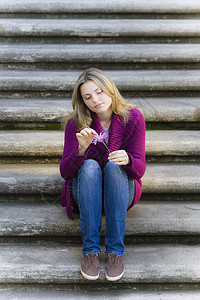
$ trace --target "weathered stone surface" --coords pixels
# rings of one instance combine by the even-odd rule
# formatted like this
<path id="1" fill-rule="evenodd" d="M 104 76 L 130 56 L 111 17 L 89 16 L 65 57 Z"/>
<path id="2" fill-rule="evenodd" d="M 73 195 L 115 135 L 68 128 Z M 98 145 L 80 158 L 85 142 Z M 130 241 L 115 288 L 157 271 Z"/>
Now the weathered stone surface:
<path id="1" fill-rule="evenodd" d="M 174 131 L 157 130 L 153 131 L 147 131 L 146 134 L 147 137 L 146 142 L 146 154 L 149 155 L 178 155 L 176 156 L 181 155 L 179 156 L 186 155 L 200 155 L 200 131 Z"/>
<path id="2" fill-rule="evenodd" d="M 56 156 L 61 157 L 63 152 L 64 132 L 62 131 L 0 131 L 0 156 L 6 155 L 13 156 L 52 156 Z"/>
<path id="3" fill-rule="evenodd" d="M 120 63 L 118 62 L 127 63 L 189 63 L 200 62 L 200 44 L 147 44 L 149 45 L 141 44 L 116 44 L 107 45 L 101 44 L 97 45 L 93 44 L 71 45 L 54 45 L 1 45 L 0 50 L 0 59 L 1 63 L 27 63 L 48 62 L 50 63 L 57 62 L 61 63 L 66 62 L 84 62 L 97 64 L 97 62 L 106 63 Z"/>
<path id="4" fill-rule="evenodd" d="M 135 207 L 128 211 L 127 215 L 126 230 L 126 236 L 166 236 L 164 235 L 173 236 L 173 235 L 180 236 L 182 235 L 187 236 L 193 235 L 197 237 L 200 233 L 200 225 L 199 221 L 200 209 L 200 202 L 192 201 L 188 202 L 176 201 L 167 201 L 169 202 L 162 201 L 162 195 L 159 201 L 139 201 Z M 80 236 L 80 224 L 79 215 L 77 215 L 75 220 L 70 220 L 66 214 L 66 209 L 61 207 L 60 203 L 60 199 L 57 199 L 57 204 L 49 204 L 45 202 L 41 203 L 0 203 L 0 218 L 1 216 L 0 233 L 0 237 L 7 236 L 12 237 L 27 236 Z M 103 219 L 101 234 L 105 235 L 105 216 Z"/>
<path id="5" fill-rule="evenodd" d="M 29 194 L 34 193 L 38 194 L 46 193 L 53 194 L 57 192 L 61 191 L 61 188 L 64 181 L 61 177 L 59 171 L 59 165 L 54 164 L 46 165 L 35 165 L 29 164 L 25 165 L 10 164 L 6 165 L 0 165 L 0 193 L 8 194 L 9 193 L 22 193 Z"/>
<path id="6" fill-rule="evenodd" d="M 72 246 L 69 244 L 59 244 L 49 245 L 44 243 L 37 245 L 33 244 L 25 245 L 21 244 L 17 245 L 7 244 L 1 245 L 0 250 L 0 261 L 1 265 L 0 274 L 0 283 L 6 283 L 67 283 L 75 282 L 78 283 L 85 282 L 80 273 L 80 264 L 82 256 L 80 246 Z M 170 245 L 148 245 L 134 246 L 127 246 L 125 259 L 126 267 L 125 273 L 121 281 L 121 283 L 186 283 L 199 283 L 200 279 L 200 266 L 197 262 L 200 255 L 200 246 Z M 101 262 L 100 275 L 98 282 L 103 282 L 108 283 L 105 278 L 105 255 L 101 253 L 100 258 Z"/>
<path id="7" fill-rule="evenodd" d="M 36 298 L 39 300 L 55 300 L 55 298 L 60 299 L 58 300 L 75 299 L 87 300 L 90 299 L 99 299 L 103 300 L 112 299 L 118 300 L 122 299 L 149 300 L 156 300 L 160 299 L 165 300 L 199 300 L 200 296 L 200 292 L 197 290 L 192 291 L 191 287 L 181 284 L 173 285 L 173 289 L 165 285 L 162 289 L 158 285 L 151 290 L 152 286 L 148 284 L 149 287 L 148 292 L 146 289 L 138 288 L 138 285 L 131 284 L 125 289 L 119 282 L 118 286 L 115 282 L 115 285 L 110 286 L 110 285 L 107 286 L 104 284 L 100 286 L 78 286 L 64 285 L 60 286 L 56 285 L 41 285 L 43 286 L 34 285 L 34 287 L 26 284 L 25 287 L 17 285 L 13 286 L 14 285 L 8 285 L 4 288 L 0 288 L 0 299 L 3 300 L 28 300 L 35 300 Z"/>
<path id="8" fill-rule="evenodd" d="M 64 182 L 59 173 L 59 166 L 55 164 L 42 165 L 32 164 L 16 165 L 18 164 L 8 164 L 4 165 L 0 165 L 0 194 L 39 194 L 41 195 L 47 193 L 49 194 L 60 193 Z M 143 178 L 143 193 L 174 194 L 186 193 L 197 194 L 200 192 L 200 164 L 180 164 L 148 164 L 146 172 Z"/>
<path id="9" fill-rule="evenodd" d="M 93 12 L 102 13 L 196 13 L 200 12 L 200 6 L 198 2 L 194 0 L 190 1 L 189 3 L 185 0 L 181 0 L 177 1 L 171 0 L 166 1 L 162 0 L 157 2 L 153 2 L 146 0 L 142 0 L 139 2 L 136 0 L 128 0 L 124 1 L 116 0 L 106 0 L 92 1 L 84 0 L 80 1 L 60 0 L 51 0 L 51 3 L 47 0 L 40 1 L 36 0 L 30 2 L 26 0 L 17 1 L 11 0 L 8 3 L 6 0 L 2 0 L 0 4 L 0 12 L 3 13 L 95 13 Z"/>
<path id="10" fill-rule="evenodd" d="M 64 131 L 0 131 L 0 156 L 22 156 L 26 157 L 31 156 L 56 156 L 61 157 L 63 151 L 64 135 Z M 155 131 L 146 131 L 146 154 L 153 156 L 166 156 L 164 155 L 172 156 L 170 155 L 179 156 L 196 156 L 200 155 L 200 131 L 170 131 L 166 130 L 162 131 L 157 130 Z"/>
<path id="11" fill-rule="evenodd" d="M 60 120 L 70 111 L 72 111 L 71 105 L 71 101 L 68 99 L 59 100 L 53 99 L 43 100 L 45 99 L 1 99 L 0 104 L 0 121 L 7 122 L 52 122 Z"/>
<path id="12" fill-rule="evenodd" d="M 64 72 L 52 71 L 39 71 L 41 72 L 35 71 L 0 71 L 0 90 L 15 90 L 19 91 L 21 90 L 26 91 L 24 90 L 34 91 L 38 90 L 43 91 L 51 90 L 62 91 L 72 91 L 75 83 L 80 73 L 81 72 L 75 71 L 68 71 Z"/>
<path id="13" fill-rule="evenodd" d="M 32 37 L 40 36 L 47 37 L 63 36 L 66 37 L 108 37 L 132 37 L 137 36 L 150 37 L 154 36 L 155 37 L 200 37 L 200 19 L 183 19 L 177 20 L 170 19 L 166 20 L 136 19 L 122 19 L 118 20 L 114 19 L 103 19 L 103 23 L 101 19 L 58 19 L 60 20 L 52 19 L 51 20 L 45 19 L 0 19 L 0 36 L 5 37 Z"/>
<path id="14" fill-rule="evenodd" d="M 195 91 L 200 89 L 200 70 L 184 70 L 180 71 L 176 70 L 165 70 L 131 71 L 105 71 L 112 79 L 118 87 L 120 91 L 175 91 L 182 91 L 186 90 L 191 91 Z M 12 90 L 19 91 L 72 91 L 75 83 L 81 71 L 12 71 L 0 71 L 0 91 L 8 91 Z"/>
<path id="15" fill-rule="evenodd" d="M 81 71 L 53 71 L 61 68 L 65 70 L 82 68 L 85 63 L 107 66 L 110 62 L 115 64 L 115 71 L 107 71 L 121 91 L 130 96 L 142 97 L 130 100 L 136 103 L 148 122 L 200 122 L 200 103 L 198 98 L 143 98 L 143 91 L 149 91 L 153 95 L 183 95 L 198 95 L 200 88 L 200 71 L 196 69 L 200 60 L 199 49 L 198 41 L 200 37 L 200 19 L 179 19 L 195 17 L 200 13 L 200 3 L 195 0 L 188 1 L 108 0 L 91 1 L 47 0 L 9 0 L 1 0 L 0 5 L 0 14 L 10 19 L 0 19 L 0 43 L 9 43 L 0 47 L 0 60 L 2 69 L 30 69 L 30 71 L 0 71 L 0 86 L 1 98 L 49 97 L 53 95 L 57 97 L 69 96 Z M 105 254 L 100 254 L 101 274 L 97 284 L 102 283 L 103 291 L 89 290 L 91 285 L 80 276 L 81 245 L 73 243 L 80 236 L 79 219 L 72 221 L 67 218 L 65 209 L 59 205 L 63 180 L 60 176 L 58 164 L 41 165 L 25 164 L 4 164 L 0 165 L 0 234 L 1 238 L 0 257 L 0 299 L 78 299 L 110 299 L 151 299 L 183 300 L 200 299 L 200 294 L 194 283 L 200 284 L 199 246 L 173 245 L 127 245 L 126 250 L 126 271 L 117 291 L 105 279 Z M 191 241 L 193 236 L 197 242 L 200 233 L 199 216 L 200 164 L 160 164 L 147 164 L 147 170 L 143 180 L 145 201 L 140 201 L 127 215 L 127 240 L 147 238 L 155 243 L 153 236 L 172 242 L 177 237 Z M 60 121 L 71 107 L 69 99 L 64 100 L 52 99 L 1 99 L 0 123 L 32 123 L 35 128 L 41 122 L 51 123 Z M 63 132 L 15 132 L 7 131 L 0 134 L 0 155 L 13 157 L 58 156 L 62 155 Z M 147 132 L 146 156 L 192 156 L 199 157 L 199 131 L 159 132 Z M 151 283 L 155 285 L 155 290 L 135 291 L 133 285 L 138 283 L 145 287 Z M 149 71 L 118 71 L 124 62 L 124 70 L 128 64 L 132 68 L 144 68 L 148 64 Z M 67 289 L 70 283 L 75 286 L 75 290 L 53 290 L 56 283 Z M 68 235 L 72 243 L 45 242 L 41 240 L 64 240 Z M 183 62 L 188 71 L 164 70 L 166 68 L 180 67 Z M 166 284 L 177 285 L 179 290 L 165 291 Z M 181 198 L 182 193 L 189 201 L 174 201 L 176 196 Z M 188 42 L 188 44 L 161 45 L 163 41 L 171 43 Z M 133 290 L 128 291 L 123 283 L 130 285 Z M 103 216 L 102 235 L 105 230 L 105 220 Z M 184 282 L 190 287 L 183 292 Z M 84 294 L 80 289 L 83 282 L 85 286 Z M 31 69 L 46 69 L 47 71 L 31 71 Z M 51 290 L 43 288 L 45 284 L 51 286 Z M 59 45 L 46 45 L 49 43 L 63 43 Z M 27 202 L 19 203 L 24 196 Z M 38 242 L 34 244 L 28 244 L 33 240 Z M 32 291 L 27 288 L 27 283 L 31 286 Z M 163 282 L 164 290 L 159 289 Z M 163 71 L 158 70 L 161 63 Z M 11 290 L 7 283 L 13 284 Z M 133 19 L 143 17 L 148 19 Z M 150 42 L 155 44 L 144 45 Z"/>
<path id="16" fill-rule="evenodd" d="M 44 100 L 46 99 L 1 99 L 0 104 L 0 122 L 50 122 L 59 121 L 66 116 L 67 113 L 72 111 L 71 103 L 71 99 L 64 99 L 60 100 L 52 99 Z M 200 98 L 149 98 L 145 97 L 143 98 L 137 98 L 127 99 L 130 103 L 135 104 L 137 108 L 139 108 L 144 115 L 146 121 L 151 122 L 200 122 Z"/>
<path id="17" fill-rule="evenodd" d="M 160 194 L 165 193 L 175 194 L 184 193 L 195 193 L 199 194 L 200 190 L 200 183 L 199 185 L 200 177 L 200 164 L 150 164 L 147 168 L 143 181 L 144 183 L 144 193 L 156 193 Z"/>
<path id="18" fill-rule="evenodd" d="M 146 121 L 161 122 L 192 122 L 200 121 L 200 103 L 199 98 L 149 98 L 145 97 L 140 99 L 132 99 L 131 102 L 136 104 L 139 109 L 140 109 L 144 115 Z"/>

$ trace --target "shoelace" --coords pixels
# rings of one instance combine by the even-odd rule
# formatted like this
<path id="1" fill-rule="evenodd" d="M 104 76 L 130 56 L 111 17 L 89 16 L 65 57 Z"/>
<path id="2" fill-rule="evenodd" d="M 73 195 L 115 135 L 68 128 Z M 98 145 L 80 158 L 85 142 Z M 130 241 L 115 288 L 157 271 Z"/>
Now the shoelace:
<path id="1" fill-rule="evenodd" d="M 119 266 L 119 258 L 117 254 L 110 254 L 108 255 L 109 261 L 108 263 L 111 267 L 113 265 L 117 267 Z"/>
<path id="2" fill-rule="evenodd" d="M 87 258 L 87 263 L 89 267 L 96 266 L 97 266 L 97 261 L 94 259 L 98 256 L 94 253 L 95 254 L 92 253 L 90 254 L 86 254 Z"/>

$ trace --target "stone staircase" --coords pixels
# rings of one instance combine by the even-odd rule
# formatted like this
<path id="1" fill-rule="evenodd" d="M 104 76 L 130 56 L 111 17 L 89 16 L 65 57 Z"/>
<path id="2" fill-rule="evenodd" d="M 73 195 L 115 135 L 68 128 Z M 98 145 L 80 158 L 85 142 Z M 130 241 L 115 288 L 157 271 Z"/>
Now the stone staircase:
<path id="1" fill-rule="evenodd" d="M 200 299 L 200 245 L 199 241 L 200 231 L 200 99 L 200 5 L 199 1 L 171 0 L 166 1 L 128 0 L 81 1 L 57 0 L 1 0 L 0 5 L 0 205 L 0 264 L 0 299 L 16 300 L 43 299 L 118 299 L 158 300 Z M 59 163 L 62 155 L 63 139 L 62 119 L 71 108 L 70 98 L 75 81 L 82 70 L 89 67 L 96 67 L 106 71 L 111 77 L 127 100 L 137 105 L 145 117 L 147 128 L 146 154 L 147 158 L 147 170 L 143 180 L 143 195 L 138 204 L 127 215 L 126 246 L 126 271 L 124 277 L 118 282 L 112 284 L 105 280 L 105 254 L 101 253 L 101 274 L 99 280 L 91 283 L 83 279 L 80 274 L 81 248 L 79 219 L 72 221 L 67 218 L 65 209 L 60 206 L 60 197 L 63 181 L 59 174 Z M 103 242 L 105 222 L 103 218 L 102 237 Z"/>

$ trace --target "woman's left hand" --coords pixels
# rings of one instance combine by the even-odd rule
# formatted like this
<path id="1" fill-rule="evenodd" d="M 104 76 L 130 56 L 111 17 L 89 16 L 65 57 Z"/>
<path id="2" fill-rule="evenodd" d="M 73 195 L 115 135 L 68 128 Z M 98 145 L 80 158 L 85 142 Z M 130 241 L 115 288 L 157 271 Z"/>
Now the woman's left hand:
<path id="1" fill-rule="evenodd" d="M 129 165 L 130 163 L 130 159 L 128 155 L 125 150 L 118 150 L 116 151 L 115 151 L 111 153 L 110 153 L 108 158 L 110 162 L 114 162 L 117 165 Z"/>

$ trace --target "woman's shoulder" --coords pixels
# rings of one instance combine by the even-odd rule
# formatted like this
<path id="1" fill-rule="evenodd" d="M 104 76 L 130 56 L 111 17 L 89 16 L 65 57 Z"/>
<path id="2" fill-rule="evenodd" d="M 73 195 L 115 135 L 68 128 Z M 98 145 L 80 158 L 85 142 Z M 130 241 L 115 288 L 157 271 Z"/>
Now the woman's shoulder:
<path id="1" fill-rule="evenodd" d="M 130 109 L 130 116 L 139 116 L 139 115 L 143 116 L 141 112 L 138 108 L 135 107 L 135 108 Z"/>
<path id="2" fill-rule="evenodd" d="M 68 119 L 67 124 L 66 122 L 65 130 L 69 130 L 78 131 L 77 121 L 73 118 L 69 118 L 71 119 Z"/>
<path id="3" fill-rule="evenodd" d="M 130 110 L 129 121 L 128 123 L 133 123 L 137 122 L 138 118 L 143 119 L 144 121 L 144 117 L 140 110 L 137 108 L 133 108 Z"/>

